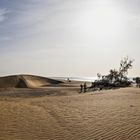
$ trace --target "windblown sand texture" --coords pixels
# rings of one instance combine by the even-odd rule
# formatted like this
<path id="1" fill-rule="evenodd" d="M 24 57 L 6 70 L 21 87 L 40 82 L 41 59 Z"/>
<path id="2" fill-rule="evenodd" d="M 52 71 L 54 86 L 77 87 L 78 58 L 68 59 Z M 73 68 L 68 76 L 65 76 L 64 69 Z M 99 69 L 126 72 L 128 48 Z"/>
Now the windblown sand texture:
<path id="1" fill-rule="evenodd" d="M 0 140 L 140 140 L 140 88 L 129 88 L 91 92 L 79 94 L 79 87 L 65 87 L 67 86 L 62 87 L 53 87 L 34 89 L 21 89 L 11 88 L 6 90 L 2 89 L 0 92 Z"/>

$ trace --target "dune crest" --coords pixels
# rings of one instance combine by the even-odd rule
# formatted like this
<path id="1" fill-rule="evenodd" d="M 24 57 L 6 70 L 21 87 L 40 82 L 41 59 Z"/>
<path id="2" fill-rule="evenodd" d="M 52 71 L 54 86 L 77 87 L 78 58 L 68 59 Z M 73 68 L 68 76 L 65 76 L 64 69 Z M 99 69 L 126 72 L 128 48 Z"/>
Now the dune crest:
<path id="1" fill-rule="evenodd" d="M 43 87 L 47 86 L 56 85 L 63 83 L 62 81 L 52 79 L 44 77 L 32 75 L 12 75 L 14 76 L 10 76 L 0 77 L 0 88 L 36 88 Z"/>

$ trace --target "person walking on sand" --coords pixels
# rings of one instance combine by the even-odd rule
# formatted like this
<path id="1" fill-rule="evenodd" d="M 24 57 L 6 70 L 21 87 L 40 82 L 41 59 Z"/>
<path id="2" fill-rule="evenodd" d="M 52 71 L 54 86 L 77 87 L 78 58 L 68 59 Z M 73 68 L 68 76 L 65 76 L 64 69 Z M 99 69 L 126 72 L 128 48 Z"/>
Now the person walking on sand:
<path id="1" fill-rule="evenodd" d="M 87 90 L 87 85 L 85 81 L 84 86 L 84 92 L 88 91 Z"/>
<path id="2" fill-rule="evenodd" d="M 93 90 L 95 86 L 93 81 L 91 84 L 91 87 L 89 87 Z"/>
<path id="3" fill-rule="evenodd" d="M 80 93 L 84 92 L 83 91 L 83 85 L 81 83 L 80 88 Z"/>

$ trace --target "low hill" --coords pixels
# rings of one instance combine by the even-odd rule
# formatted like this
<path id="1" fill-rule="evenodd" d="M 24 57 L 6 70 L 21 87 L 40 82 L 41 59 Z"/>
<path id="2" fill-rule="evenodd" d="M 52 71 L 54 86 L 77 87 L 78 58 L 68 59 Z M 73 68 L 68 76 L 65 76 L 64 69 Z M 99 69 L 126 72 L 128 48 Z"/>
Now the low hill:
<path id="1" fill-rule="evenodd" d="M 63 83 L 62 81 L 52 79 L 44 77 L 32 75 L 14 75 L 10 76 L 0 77 L 0 88 L 36 88 L 43 87 L 47 86 L 56 85 Z"/>

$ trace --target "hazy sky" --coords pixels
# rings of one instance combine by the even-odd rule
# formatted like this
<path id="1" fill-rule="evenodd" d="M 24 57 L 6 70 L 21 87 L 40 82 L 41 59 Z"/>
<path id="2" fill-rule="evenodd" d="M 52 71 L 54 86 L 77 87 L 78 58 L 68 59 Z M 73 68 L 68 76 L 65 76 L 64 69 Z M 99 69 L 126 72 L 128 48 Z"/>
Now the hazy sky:
<path id="1" fill-rule="evenodd" d="M 135 59 L 133 70 L 130 70 L 129 76 L 140 76 L 140 0 L 0 0 L 0 76 L 12 74 L 35 74 L 45 76 L 96 76 L 97 73 L 106 74 L 110 68 L 118 68 L 120 60 L 123 56 L 128 56 Z"/>

